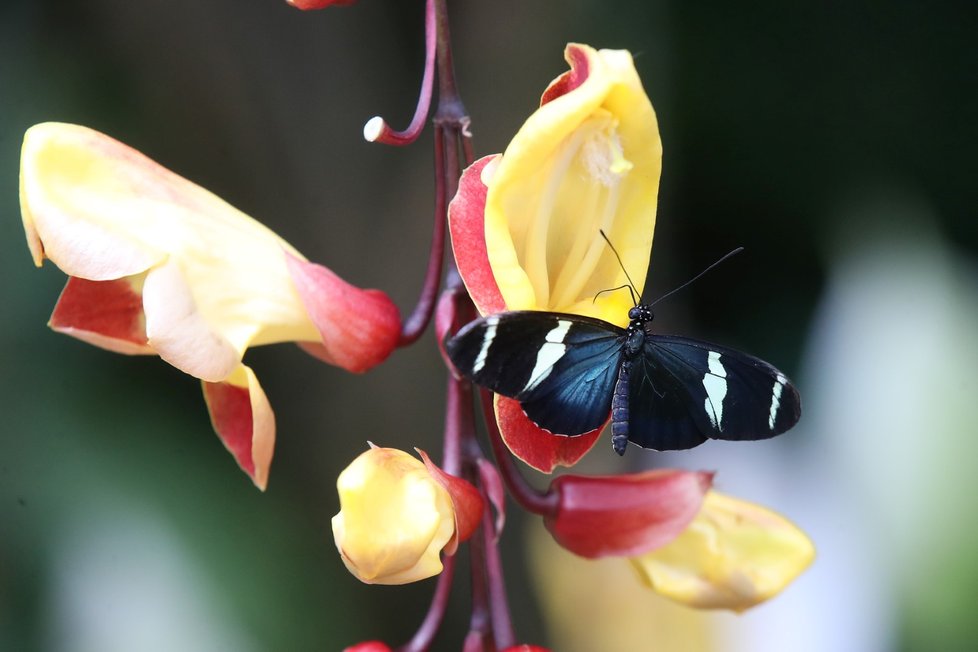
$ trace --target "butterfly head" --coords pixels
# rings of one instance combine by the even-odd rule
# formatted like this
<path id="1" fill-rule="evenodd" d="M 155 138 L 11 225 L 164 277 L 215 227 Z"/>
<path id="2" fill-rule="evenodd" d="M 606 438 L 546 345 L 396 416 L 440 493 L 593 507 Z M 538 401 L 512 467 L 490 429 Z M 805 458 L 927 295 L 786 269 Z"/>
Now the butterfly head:
<path id="1" fill-rule="evenodd" d="M 629 310 L 628 316 L 631 322 L 636 325 L 645 323 L 646 322 L 651 322 L 654 318 L 653 312 L 650 306 L 646 305 L 637 305 Z"/>

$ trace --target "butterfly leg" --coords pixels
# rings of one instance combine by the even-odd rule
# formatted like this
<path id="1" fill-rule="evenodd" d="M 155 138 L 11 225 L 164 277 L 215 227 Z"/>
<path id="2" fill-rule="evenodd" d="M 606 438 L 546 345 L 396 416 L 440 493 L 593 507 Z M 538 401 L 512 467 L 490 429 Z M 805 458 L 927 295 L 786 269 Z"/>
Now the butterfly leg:
<path id="1" fill-rule="evenodd" d="M 624 455 L 627 446 L 629 435 L 629 379 L 633 361 L 625 357 L 620 365 L 613 395 L 611 412 L 612 420 L 612 442 L 614 451 L 620 455 Z"/>

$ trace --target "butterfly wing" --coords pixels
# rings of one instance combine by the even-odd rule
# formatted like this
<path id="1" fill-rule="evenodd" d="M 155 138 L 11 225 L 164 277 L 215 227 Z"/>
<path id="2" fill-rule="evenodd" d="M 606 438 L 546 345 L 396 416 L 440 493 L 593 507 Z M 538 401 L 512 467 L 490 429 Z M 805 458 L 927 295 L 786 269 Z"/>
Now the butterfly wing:
<path id="1" fill-rule="evenodd" d="M 478 319 L 462 328 L 457 335 L 446 342 L 446 351 L 459 372 L 495 392 L 518 400 L 529 418 L 541 427 L 558 434 L 579 435 L 598 428 L 607 420 L 610 413 L 613 386 L 620 362 L 624 330 L 604 321 L 573 315 L 535 311 L 512 311 Z"/>
<path id="2" fill-rule="evenodd" d="M 692 448 L 707 439 L 744 440 L 767 439 L 790 429 L 800 418 L 800 395 L 785 375 L 764 361 L 741 352 L 700 341 L 676 336 L 649 335 L 630 380 L 629 396 L 630 408 L 629 440 L 643 447 L 664 450 Z"/>

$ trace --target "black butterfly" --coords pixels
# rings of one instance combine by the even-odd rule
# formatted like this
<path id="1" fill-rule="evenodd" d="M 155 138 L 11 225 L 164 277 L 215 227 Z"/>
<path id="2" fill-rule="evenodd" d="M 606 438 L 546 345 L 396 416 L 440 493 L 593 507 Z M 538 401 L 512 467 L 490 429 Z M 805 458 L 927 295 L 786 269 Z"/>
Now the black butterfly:
<path id="1" fill-rule="evenodd" d="M 784 374 L 764 361 L 737 351 L 685 337 L 652 334 L 652 306 L 643 304 L 630 308 L 628 329 L 597 319 L 577 315 L 536 311 L 504 312 L 472 321 L 445 343 L 448 354 L 457 370 L 478 384 L 519 401 L 528 417 L 542 428 L 561 435 L 580 435 L 602 426 L 611 414 L 613 450 L 622 455 L 628 441 L 644 448 L 675 450 L 692 448 L 709 439 L 754 440 L 770 438 L 791 428 L 800 419 L 800 395 Z"/>

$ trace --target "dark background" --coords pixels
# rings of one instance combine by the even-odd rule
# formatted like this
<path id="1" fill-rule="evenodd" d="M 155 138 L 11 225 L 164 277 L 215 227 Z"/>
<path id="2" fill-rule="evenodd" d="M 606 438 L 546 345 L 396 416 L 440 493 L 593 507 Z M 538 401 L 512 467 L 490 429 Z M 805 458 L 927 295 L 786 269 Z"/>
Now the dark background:
<path id="1" fill-rule="evenodd" d="M 368 637 L 403 642 L 423 616 L 433 582 L 400 588 L 364 586 L 347 574 L 334 550 L 328 519 L 336 512 L 335 477 L 366 443 L 438 450 L 445 376 L 431 335 L 366 376 L 352 377 L 282 344 L 247 354 L 277 414 L 278 438 L 268 493 L 257 492 L 212 435 L 197 382 L 157 360 L 110 355 L 44 328 L 65 277 L 52 265 L 33 269 L 18 218 L 17 171 L 22 131 L 47 119 L 81 123 L 108 133 L 225 198 L 355 284 L 384 289 L 408 312 L 421 283 L 432 214 L 431 133 L 413 148 L 397 149 L 364 143 L 360 127 L 377 113 L 401 127 L 411 118 L 421 73 L 423 1 L 365 0 L 351 8 L 302 13 L 277 0 L 99 0 L 48 2 L 7 0 L 0 9 L 0 279 L 0 650 L 332 650 Z M 660 307 L 660 328 L 724 342 L 768 358 L 798 380 L 807 402 L 803 425 L 780 441 L 667 457 L 669 464 L 719 469 L 722 488 L 783 510 L 809 532 L 821 551 L 816 566 L 778 600 L 742 618 L 704 618 L 697 628 L 718 632 L 702 649 L 955 650 L 970 649 L 978 633 L 970 608 L 978 598 L 974 396 L 978 310 L 975 150 L 978 88 L 975 4 L 966 2 L 707 2 L 451 1 L 456 68 L 480 155 L 503 150 L 551 78 L 566 69 L 560 53 L 568 40 L 630 50 L 658 114 L 666 154 L 649 288 L 652 296 L 670 289 L 731 248 L 743 244 L 747 252 Z M 503 545 L 517 628 L 524 639 L 570 650 L 554 617 L 534 594 L 524 524 L 514 507 Z M 468 611 L 463 581 L 437 649 L 458 649 Z M 614 471 L 656 459 L 653 453 L 619 462 L 600 444 L 588 460 L 590 470 Z M 690 649 L 650 641 L 648 649 Z"/>

